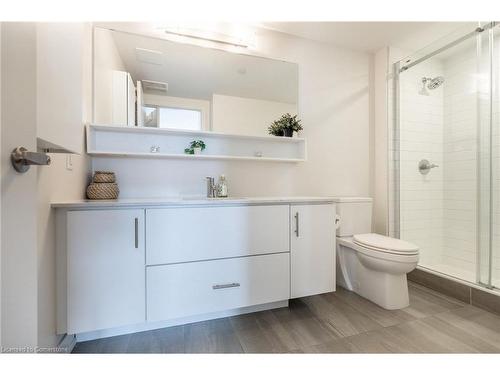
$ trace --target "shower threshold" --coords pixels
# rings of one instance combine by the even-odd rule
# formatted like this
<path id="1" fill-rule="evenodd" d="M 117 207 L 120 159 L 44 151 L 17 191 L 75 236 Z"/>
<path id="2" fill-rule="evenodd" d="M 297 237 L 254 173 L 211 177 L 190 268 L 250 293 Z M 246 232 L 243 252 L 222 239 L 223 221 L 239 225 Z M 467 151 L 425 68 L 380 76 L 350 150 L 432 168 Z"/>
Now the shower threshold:
<path id="1" fill-rule="evenodd" d="M 424 270 L 438 273 L 453 279 L 458 279 L 469 283 L 476 284 L 476 279 L 474 272 L 455 267 L 445 264 L 440 264 L 438 263 L 434 264 L 428 263 L 424 263 L 417 266 Z"/>

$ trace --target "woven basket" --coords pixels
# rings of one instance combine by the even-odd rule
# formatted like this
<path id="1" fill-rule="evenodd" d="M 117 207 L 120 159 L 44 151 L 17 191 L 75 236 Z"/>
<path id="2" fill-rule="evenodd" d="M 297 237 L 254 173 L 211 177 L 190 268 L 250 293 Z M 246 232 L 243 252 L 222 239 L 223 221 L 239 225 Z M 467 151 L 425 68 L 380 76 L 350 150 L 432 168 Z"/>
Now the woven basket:
<path id="1" fill-rule="evenodd" d="M 94 173 L 93 182 L 96 183 L 112 183 L 116 182 L 116 178 L 114 172 L 102 171 L 97 171 Z"/>
<path id="2" fill-rule="evenodd" d="M 101 199 L 117 199 L 119 194 L 119 189 L 117 183 L 91 183 L 87 189 L 87 195 L 88 199 L 92 199 L 96 200 Z"/>

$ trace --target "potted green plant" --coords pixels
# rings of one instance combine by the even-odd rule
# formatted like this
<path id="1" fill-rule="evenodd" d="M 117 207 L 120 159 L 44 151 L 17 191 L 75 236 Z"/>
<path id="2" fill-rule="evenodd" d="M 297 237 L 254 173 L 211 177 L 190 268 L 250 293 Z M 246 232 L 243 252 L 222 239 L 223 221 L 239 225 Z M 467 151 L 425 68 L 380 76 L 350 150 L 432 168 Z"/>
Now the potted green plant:
<path id="1" fill-rule="evenodd" d="M 276 136 L 284 136 L 284 131 L 282 126 L 278 121 L 274 121 L 268 128 L 269 135 L 270 134 Z"/>
<path id="2" fill-rule="evenodd" d="M 297 132 L 303 129 L 300 119 L 297 119 L 297 115 L 292 116 L 290 113 L 285 113 L 287 114 L 282 115 L 280 119 L 276 120 L 269 126 L 268 130 L 271 135 L 291 137 L 293 136 L 293 132 Z"/>
<path id="3" fill-rule="evenodd" d="M 201 140 L 195 140 L 191 142 L 190 143 L 190 147 L 185 149 L 184 152 L 187 154 L 201 154 L 201 153 L 206 147 L 205 143 Z"/>

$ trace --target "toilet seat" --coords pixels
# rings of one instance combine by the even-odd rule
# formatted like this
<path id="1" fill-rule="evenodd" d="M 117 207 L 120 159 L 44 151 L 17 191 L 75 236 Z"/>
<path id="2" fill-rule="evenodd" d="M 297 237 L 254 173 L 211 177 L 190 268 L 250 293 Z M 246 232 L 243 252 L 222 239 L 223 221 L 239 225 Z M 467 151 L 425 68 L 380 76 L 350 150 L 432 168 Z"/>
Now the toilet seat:
<path id="1" fill-rule="evenodd" d="M 353 236 L 353 242 L 360 247 L 369 251 L 374 251 L 397 255 L 418 255 L 420 249 L 415 245 L 405 241 L 373 233 L 367 233 L 365 234 L 358 234 Z"/>

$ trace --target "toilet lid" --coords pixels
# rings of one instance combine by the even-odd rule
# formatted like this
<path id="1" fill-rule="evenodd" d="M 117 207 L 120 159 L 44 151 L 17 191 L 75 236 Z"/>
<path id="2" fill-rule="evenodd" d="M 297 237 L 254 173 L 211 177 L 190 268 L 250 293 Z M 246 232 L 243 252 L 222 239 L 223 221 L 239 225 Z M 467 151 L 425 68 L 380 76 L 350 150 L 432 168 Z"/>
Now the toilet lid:
<path id="1" fill-rule="evenodd" d="M 353 236 L 353 241 L 359 245 L 368 248 L 375 250 L 394 253 L 401 254 L 414 254 L 418 253 L 419 248 L 415 245 L 411 243 L 401 240 L 377 234 L 373 233 L 368 233 L 366 234 L 359 234 Z"/>

